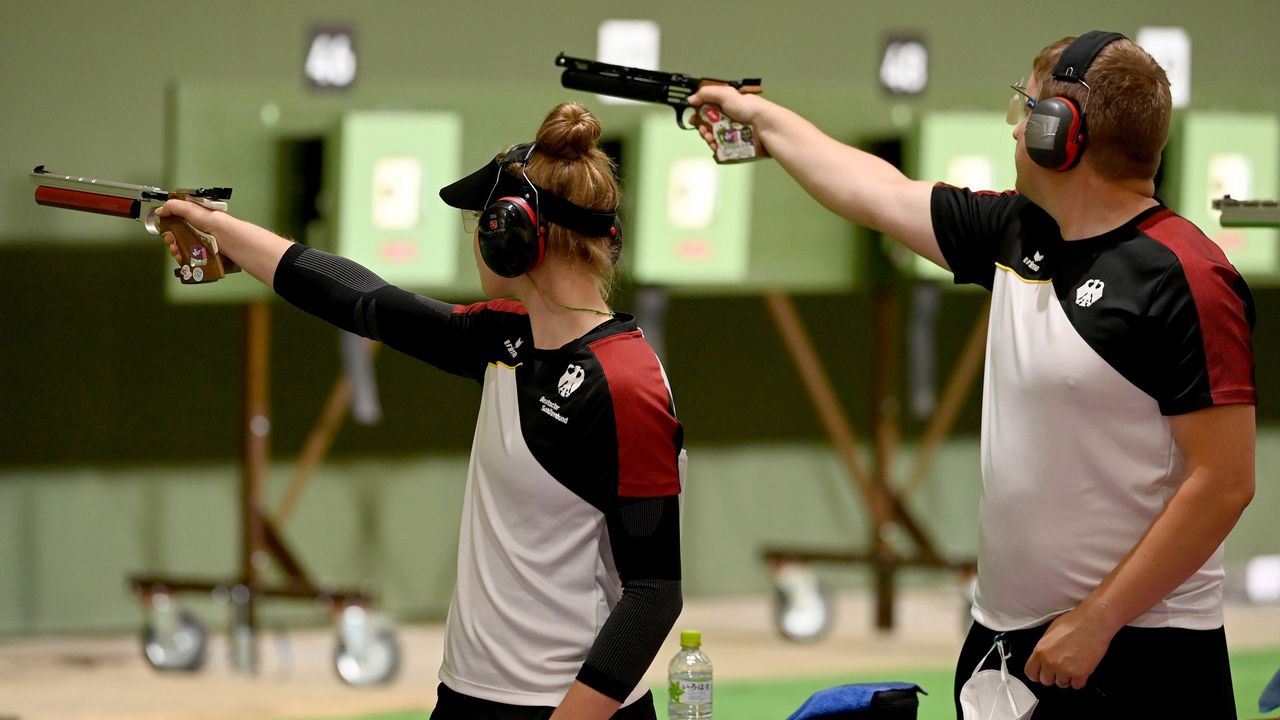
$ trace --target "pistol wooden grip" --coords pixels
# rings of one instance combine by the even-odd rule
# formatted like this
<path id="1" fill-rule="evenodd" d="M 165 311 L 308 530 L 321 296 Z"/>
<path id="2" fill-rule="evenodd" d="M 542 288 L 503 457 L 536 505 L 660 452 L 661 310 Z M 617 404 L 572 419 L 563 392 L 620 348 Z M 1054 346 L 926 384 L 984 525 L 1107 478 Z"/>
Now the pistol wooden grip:
<path id="1" fill-rule="evenodd" d="M 182 266 L 174 270 L 175 276 L 179 278 L 183 284 L 202 284 L 214 282 L 224 277 L 227 273 L 239 270 L 232 262 L 224 260 L 215 250 L 217 246 L 214 237 L 195 228 L 181 218 L 171 216 L 158 218 L 157 225 L 162 233 L 170 232 L 174 235 L 182 256 Z"/>
<path id="2" fill-rule="evenodd" d="M 735 163 L 761 159 L 769 156 L 753 126 L 749 124 L 739 122 L 724 112 L 717 104 L 705 103 L 698 107 L 694 120 L 695 124 L 706 128 L 717 139 L 713 157 L 717 163 Z"/>

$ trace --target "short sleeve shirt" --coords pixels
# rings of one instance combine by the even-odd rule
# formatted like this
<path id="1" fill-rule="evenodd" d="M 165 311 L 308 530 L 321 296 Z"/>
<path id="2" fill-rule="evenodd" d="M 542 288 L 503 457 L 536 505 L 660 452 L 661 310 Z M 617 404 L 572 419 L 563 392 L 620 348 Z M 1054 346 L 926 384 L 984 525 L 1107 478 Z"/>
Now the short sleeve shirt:
<path id="1" fill-rule="evenodd" d="M 989 193 L 938 185 L 933 191 L 931 211 L 935 235 L 957 282 L 981 285 L 992 292 L 984 386 L 981 451 L 983 490 L 980 509 L 979 576 L 974 619 L 996 630 L 1032 627 L 1078 605 L 1138 542 L 1182 482 L 1186 470 L 1167 417 L 1216 405 L 1256 403 L 1251 335 L 1255 308 L 1249 289 L 1218 246 L 1186 220 L 1160 204 L 1101 236 L 1065 242 L 1050 215 L 1017 193 Z M 1203 567 L 1132 625 L 1210 629 L 1221 625 L 1222 548 Z"/>
<path id="2" fill-rule="evenodd" d="M 661 554 L 639 556 L 624 551 L 611 527 L 621 522 L 620 503 L 628 499 L 670 497 L 682 492 L 685 469 L 682 431 L 662 366 L 633 319 L 622 314 L 561 349 L 534 349 L 531 326 L 523 306 L 510 300 L 455 306 L 452 321 L 461 339 L 439 365 L 480 380 L 483 390 L 469 467 L 460 532 L 457 586 L 449 607 L 441 681 L 462 694 L 515 705 L 556 706 L 577 675 L 586 655 L 620 597 L 626 576 L 679 580 L 679 547 L 671 543 Z M 625 700 L 631 703 L 649 689 L 641 683 Z"/>

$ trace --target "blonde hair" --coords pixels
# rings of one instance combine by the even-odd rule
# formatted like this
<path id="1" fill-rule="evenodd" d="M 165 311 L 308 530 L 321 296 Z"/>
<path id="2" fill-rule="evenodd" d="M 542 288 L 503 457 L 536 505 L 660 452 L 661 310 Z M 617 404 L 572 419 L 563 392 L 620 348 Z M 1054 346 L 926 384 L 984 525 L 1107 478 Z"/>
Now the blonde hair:
<path id="1" fill-rule="evenodd" d="M 525 167 L 514 165 L 512 169 L 518 173 L 522 168 L 530 181 L 581 207 L 602 212 L 614 212 L 619 205 L 620 191 L 614 161 L 596 145 L 603 131 L 598 119 L 586 108 L 575 103 L 562 103 L 551 110 L 543 121 L 535 137 L 536 150 Z M 595 274 L 603 297 L 607 299 L 614 281 L 616 259 L 613 239 L 609 236 L 591 236 L 551 223 L 548 227 L 547 254 L 555 253 L 585 265 Z"/>
<path id="2" fill-rule="evenodd" d="M 1052 71 L 1065 49 L 1077 38 L 1067 37 L 1044 48 L 1034 60 L 1033 70 L 1040 99 L 1059 96 L 1071 99 L 1085 113 L 1087 137 L 1083 159 L 1101 176 L 1116 180 L 1131 179 L 1151 180 L 1155 176 L 1169 132 L 1171 112 L 1171 97 L 1168 79 L 1164 70 L 1144 49 L 1127 39 L 1120 39 L 1104 47 L 1089 67 L 1085 76 L 1089 89 L 1078 83 L 1052 79 Z"/>

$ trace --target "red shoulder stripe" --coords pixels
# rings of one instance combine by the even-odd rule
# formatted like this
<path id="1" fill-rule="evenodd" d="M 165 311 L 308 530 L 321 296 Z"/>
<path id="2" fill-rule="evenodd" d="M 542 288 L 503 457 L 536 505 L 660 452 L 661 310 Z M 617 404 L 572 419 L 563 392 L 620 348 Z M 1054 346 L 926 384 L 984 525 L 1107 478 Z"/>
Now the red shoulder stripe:
<path id="1" fill-rule="evenodd" d="M 517 301 L 502 299 L 476 303 L 468 305 L 455 305 L 453 309 L 453 313 L 470 313 L 488 310 L 526 315 L 528 311 L 523 304 Z"/>
<path id="2" fill-rule="evenodd" d="M 934 183 L 934 188 L 945 188 L 958 190 L 963 189 L 969 190 L 973 195 L 982 196 L 988 196 L 1007 197 L 1020 195 L 1017 190 L 1006 190 L 1002 191 L 984 190 L 974 190 L 967 188 L 962 188 L 943 181 L 938 181 Z"/>
<path id="3" fill-rule="evenodd" d="M 1167 208 L 1140 222 L 1139 229 L 1174 253 L 1181 265 L 1190 288 L 1200 323 L 1209 378 L 1211 396 L 1214 404 L 1256 404 L 1251 330 L 1244 301 L 1233 289 L 1240 276 L 1218 245 L 1208 238 L 1192 223 Z"/>
<path id="4" fill-rule="evenodd" d="M 612 400 L 618 445 L 618 493 L 624 497 L 661 497 L 680 493 L 680 484 L 676 440 L 679 424 L 671 412 L 671 399 L 656 356 L 639 330 L 610 336 L 589 344 L 603 368 Z"/>

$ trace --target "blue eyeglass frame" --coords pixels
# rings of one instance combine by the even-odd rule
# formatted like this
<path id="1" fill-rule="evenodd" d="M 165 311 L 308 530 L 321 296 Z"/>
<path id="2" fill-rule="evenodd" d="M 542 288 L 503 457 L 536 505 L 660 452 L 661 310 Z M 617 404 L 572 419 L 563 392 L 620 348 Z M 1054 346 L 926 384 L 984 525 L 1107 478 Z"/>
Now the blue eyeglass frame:
<path id="1" fill-rule="evenodd" d="M 1011 84 L 1010 87 L 1018 94 L 1026 98 L 1026 105 L 1029 110 L 1034 109 L 1039 100 L 1026 92 L 1025 87 L 1017 84 Z"/>
<path id="2" fill-rule="evenodd" d="M 1017 84 L 1011 84 L 1010 87 L 1015 91 L 1015 95 L 1011 97 L 1009 105 L 1009 110 L 1006 117 L 1007 122 L 1011 125 L 1017 125 L 1020 120 L 1016 102 L 1019 95 L 1025 98 L 1024 108 L 1028 113 L 1034 109 L 1038 103 L 1038 99 L 1029 95 L 1026 91 L 1024 86 Z"/>

